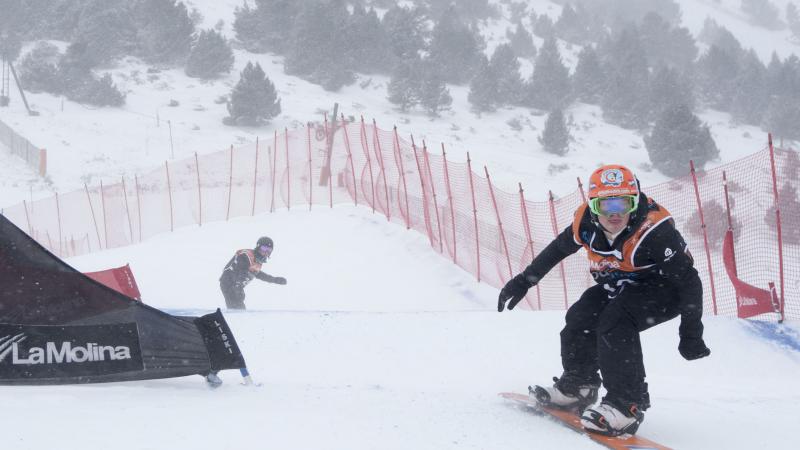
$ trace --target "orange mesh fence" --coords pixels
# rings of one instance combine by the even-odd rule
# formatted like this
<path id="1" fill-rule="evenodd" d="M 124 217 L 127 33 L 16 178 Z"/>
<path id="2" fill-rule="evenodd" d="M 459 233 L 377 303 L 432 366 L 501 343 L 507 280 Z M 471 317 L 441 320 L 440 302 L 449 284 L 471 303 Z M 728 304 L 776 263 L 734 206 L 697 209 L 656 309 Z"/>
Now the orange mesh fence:
<path id="1" fill-rule="evenodd" d="M 283 208 L 310 208 L 348 203 L 369 207 L 393 222 L 426 235 L 433 249 L 481 280 L 499 288 L 513 275 L 520 272 L 554 237 L 572 223 L 574 211 L 586 200 L 580 185 L 570 194 L 539 202 L 527 200 L 522 186 L 511 190 L 493 184 L 488 168 L 474 166 L 471 160 L 455 161 L 448 159 L 443 146 L 440 151 L 400 137 L 396 130 L 383 130 L 363 120 L 331 122 L 327 119 L 292 130 L 277 131 L 266 139 L 210 154 L 170 161 L 148 173 L 6 208 L 2 213 L 55 254 L 66 257 L 128 245 L 176 228 L 268 212 Z M 723 266 L 722 245 L 728 225 L 723 173 L 727 179 L 738 278 L 764 290 L 773 281 L 783 298 L 785 318 L 800 319 L 800 201 L 797 193 L 800 176 L 800 160 L 796 151 L 774 149 L 775 171 L 768 148 L 745 158 L 705 172 L 691 174 L 643 190 L 670 211 L 692 252 L 704 286 L 706 313 L 733 316 L 737 315 L 736 295 Z M 566 309 L 592 284 L 583 249 L 556 267 L 530 292 L 521 306 L 533 310 Z M 782 229 L 778 240 L 775 190 L 778 195 Z M 780 319 L 780 313 L 768 313 L 761 318 Z M 705 225 L 700 222 L 701 207 Z"/>

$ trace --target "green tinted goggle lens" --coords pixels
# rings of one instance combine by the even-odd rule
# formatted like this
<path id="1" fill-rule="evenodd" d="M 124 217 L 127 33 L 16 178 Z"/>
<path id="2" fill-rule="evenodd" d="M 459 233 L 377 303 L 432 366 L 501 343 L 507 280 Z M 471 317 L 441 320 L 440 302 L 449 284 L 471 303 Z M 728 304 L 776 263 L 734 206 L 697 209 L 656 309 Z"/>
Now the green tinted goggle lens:
<path id="1" fill-rule="evenodd" d="M 594 198 L 589 201 L 589 205 L 592 212 L 597 215 L 608 216 L 616 214 L 624 215 L 634 211 L 637 207 L 637 198 L 634 196 L 621 196 L 615 197 Z"/>

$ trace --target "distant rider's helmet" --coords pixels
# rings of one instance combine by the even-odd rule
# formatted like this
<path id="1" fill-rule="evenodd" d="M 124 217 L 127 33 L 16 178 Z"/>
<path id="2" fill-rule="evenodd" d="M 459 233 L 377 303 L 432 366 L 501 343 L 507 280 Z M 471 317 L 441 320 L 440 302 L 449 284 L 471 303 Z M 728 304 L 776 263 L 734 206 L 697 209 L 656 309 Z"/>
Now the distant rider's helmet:
<path id="1" fill-rule="evenodd" d="M 608 216 L 616 214 L 624 215 L 637 210 L 639 199 L 639 188 L 637 179 L 631 170 L 621 165 L 605 165 L 592 172 L 589 181 L 589 206 L 592 213 L 596 215 Z"/>
<path id="2" fill-rule="evenodd" d="M 274 244 L 272 239 L 265 236 L 258 239 L 254 252 L 257 260 L 262 263 L 266 261 L 270 256 L 274 248 Z"/>

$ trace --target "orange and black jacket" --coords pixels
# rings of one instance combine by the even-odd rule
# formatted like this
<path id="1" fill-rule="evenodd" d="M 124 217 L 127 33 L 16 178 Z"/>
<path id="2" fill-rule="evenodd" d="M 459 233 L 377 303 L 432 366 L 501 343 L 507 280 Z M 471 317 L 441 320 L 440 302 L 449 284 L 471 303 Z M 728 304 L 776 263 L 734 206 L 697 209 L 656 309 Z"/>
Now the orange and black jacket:
<path id="1" fill-rule="evenodd" d="M 578 208 L 572 225 L 568 227 L 541 252 L 523 272 L 524 277 L 531 281 L 539 280 L 561 261 L 581 248 L 586 248 L 591 273 L 596 282 L 605 288 L 610 299 L 616 297 L 628 286 L 647 285 L 659 287 L 671 287 L 677 291 L 682 319 L 680 334 L 686 337 L 702 337 L 702 284 L 684 239 L 675 227 L 674 220 L 668 211 L 643 194 L 640 194 L 639 206 L 632 214 L 628 225 L 610 245 L 596 217 L 590 212 L 587 202 Z"/>
<path id="2" fill-rule="evenodd" d="M 255 278 L 268 282 L 274 282 L 275 278 L 261 271 L 262 263 L 257 260 L 253 249 L 244 249 L 236 252 L 236 253 L 224 268 L 220 281 L 223 281 L 237 288 L 242 288 Z"/>

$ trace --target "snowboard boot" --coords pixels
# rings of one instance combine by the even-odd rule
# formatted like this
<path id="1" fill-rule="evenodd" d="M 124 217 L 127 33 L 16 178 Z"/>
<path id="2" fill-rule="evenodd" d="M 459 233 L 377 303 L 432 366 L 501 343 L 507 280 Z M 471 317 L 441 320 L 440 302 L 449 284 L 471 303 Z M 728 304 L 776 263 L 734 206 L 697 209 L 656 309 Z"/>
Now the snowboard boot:
<path id="1" fill-rule="evenodd" d="M 223 382 L 221 378 L 219 378 L 216 371 L 210 371 L 205 377 L 205 379 L 209 387 L 213 388 L 217 388 L 223 384 Z"/>
<path id="2" fill-rule="evenodd" d="M 567 410 L 574 410 L 581 411 L 597 401 L 599 388 L 601 384 L 599 377 L 596 380 L 588 382 L 584 380 L 580 381 L 571 376 L 562 376 L 561 378 L 553 377 L 554 383 L 552 387 L 543 387 L 541 386 L 529 387 L 529 395 L 542 405 Z"/>
<path id="3" fill-rule="evenodd" d="M 634 435 L 644 418 L 644 413 L 639 409 L 638 405 L 631 403 L 626 403 L 625 407 L 619 406 L 605 397 L 600 404 L 586 409 L 581 416 L 581 423 L 588 431 L 609 436 L 618 436 L 624 434 Z"/>

